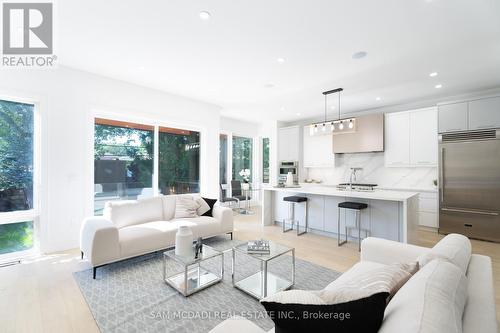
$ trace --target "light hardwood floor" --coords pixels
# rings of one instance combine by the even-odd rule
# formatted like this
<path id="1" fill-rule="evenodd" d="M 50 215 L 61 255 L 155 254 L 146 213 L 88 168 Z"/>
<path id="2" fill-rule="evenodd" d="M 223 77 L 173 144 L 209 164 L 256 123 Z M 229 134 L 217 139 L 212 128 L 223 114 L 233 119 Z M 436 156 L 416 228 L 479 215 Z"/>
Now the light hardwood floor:
<path id="1" fill-rule="evenodd" d="M 35 259 L 26 260 L 24 264 L 0 268 L 0 332 L 99 332 L 91 313 L 73 277 L 72 272 L 89 268 L 88 262 L 80 260 L 78 248 L 60 253 L 45 255 Z M 235 238 L 245 240 L 263 237 L 295 247 L 297 257 L 341 272 L 348 269 L 360 259 L 356 243 L 350 243 L 338 248 L 335 239 L 310 233 L 299 237 L 291 232 L 283 234 L 278 226 L 261 227 L 259 211 L 256 215 L 247 216 L 235 215 Z M 497 308 L 497 318 L 500 318 L 500 244 L 472 240 L 473 252 L 490 256 L 493 261 L 493 266 Z M 419 245 L 431 247 L 443 237 L 434 232 L 426 231 L 419 231 Z"/>

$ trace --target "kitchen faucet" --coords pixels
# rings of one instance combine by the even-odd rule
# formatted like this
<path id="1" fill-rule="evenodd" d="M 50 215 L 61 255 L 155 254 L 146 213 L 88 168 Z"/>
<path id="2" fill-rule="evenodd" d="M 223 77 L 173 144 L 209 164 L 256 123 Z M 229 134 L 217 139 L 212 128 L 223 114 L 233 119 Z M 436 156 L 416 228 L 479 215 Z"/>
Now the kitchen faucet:
<path id="1" fill-rule="evenodd" d="M 357 167 L 350 167 L 351 171 L 349 183 L 349 189 L 352 190 L 353 181 L 353 177 L 355 182 L 356 180 L 356 172 L 359 171 L 363 170 L 363 168 Z"/>

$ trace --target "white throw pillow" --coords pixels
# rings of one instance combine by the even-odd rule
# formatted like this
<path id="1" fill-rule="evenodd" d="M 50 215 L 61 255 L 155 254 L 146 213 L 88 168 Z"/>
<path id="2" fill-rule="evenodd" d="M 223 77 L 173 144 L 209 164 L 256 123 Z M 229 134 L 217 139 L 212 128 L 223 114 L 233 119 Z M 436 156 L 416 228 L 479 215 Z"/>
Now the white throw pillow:
<path id="1" fill-rule="evenodd" d="M 176 218 L 190 218 L 197 217 L 197 210 L 199 207 L 199 203 L 196 201 L 190 196 L 180 196 L 176 198 L 175 217 Z"/>
<path id="2" fill-rule="evenodd" d="M 385 311 L 384 321 L 378 333 L 394 333 L 398 332 L 413 333 L 439 333 L 443 332 L 452 333 L 462 333 L 462 318 L 467 297 L 467 279 L 459 267 L 447 261 L 435 259 L 421 269 L 398 291 L 389 303 Z"/>
<path id="3" fill-rule="evenodd" d="M 352 276 L 352 278 L 342 283 L 337 284 L 332 288 L 314 292 L 327 304 L 332 304 L 346 302 L 370 296 L 377 293 L 384 292 L 389 293 L 388 300 L 410 279 L 412 275 L 418 271 L 418 262 L 408 264 L 396 263 L 373 269 L 357 275 Z"/>
<path id="4" fill-rule="evenodd" d="M 202 215 L 210 210 L 210 206 L 208 204 L 204 199 L 200 197 L 201 198 L 197 198 L 196 201 L 199 205 L 199 207 L 197 210 L 197 214 L 198 216 L 202 216 Z"/>

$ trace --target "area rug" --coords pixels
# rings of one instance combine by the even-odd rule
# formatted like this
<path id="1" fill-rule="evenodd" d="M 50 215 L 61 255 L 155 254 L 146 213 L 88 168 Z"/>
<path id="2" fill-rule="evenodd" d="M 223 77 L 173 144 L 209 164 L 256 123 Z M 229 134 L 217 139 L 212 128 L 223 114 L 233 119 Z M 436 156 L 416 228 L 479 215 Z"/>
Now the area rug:
<path id="1" fill-rule="evenodd" d="M 224 280 L 219 283 L 186 298 L 162 281 L 162 270 L 163 266 L 162 253 L 155 253 L 111 264 L 98 269 L 96 281 L 93 279 L 91 270 L 75 272 L 74 276 L 101 332 L 207 332 L 224 320 L 234 315 L 238 315 L 247 318 L 266 331 L 274 326 L 272 320 L 268 318 L 262 305 L 255 299 L 231 285 L 231 251 L 224 253 L 225 271 Z M 296 258 L 295 289 L 319 290 L 323 288 L 338 277 L 341 273 Z M 239 253 L 236 258 L 237 266 L 235 277 L 238 279 L 258 271 L 260 267 L 259 261 Z M 271 261 L 268 270 L 278 276 L 289 277 L 291 273 L 291 256 L 285 255 Z M 218 250 L 226 251 L 243 242 L 222 237 L 214 237 L 203 242 Z M 218 261 L 212 260 L 205 265 L 216 269 Z M 167 263 L 167 271 L 176 269 L 170 259 Z"/>

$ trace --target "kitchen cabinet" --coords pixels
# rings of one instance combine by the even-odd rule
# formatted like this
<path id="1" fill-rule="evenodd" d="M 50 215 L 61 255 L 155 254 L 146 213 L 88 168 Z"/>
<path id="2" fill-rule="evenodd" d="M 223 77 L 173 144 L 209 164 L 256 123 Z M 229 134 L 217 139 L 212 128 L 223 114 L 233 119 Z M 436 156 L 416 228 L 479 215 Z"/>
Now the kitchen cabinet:
<path id="1" fill-rule="evenodd" d="M 332 134 L 318 135 L 311 136 L 309 132 L 309 126 L 303 126 L 303 164 L 305 168 L 314 167 L 334 167 L 334 162 L 335 156 L 333 152 L 332 145 Z"/>
<path id="2" fill-rule="evenodd" d="M 409 118 L 410 129 L 409 134 L 409 145 L 410 153 L 409 164 L 415 166 L 437 166 L 438 146 L 438 133 L 437 112 L 435 108 L 430 108 L 409 112 Z"/>
<path id="3" fill-rule="evenodd" d="M 410 161 L 410 151 L 409 153 L 410 139 L 409 135 L 410 127 L 410 117 L 408 112 L 403 112 L 399 113 L 392 113 L 386 114 L 385 127 L 385 165 L 391 167 L 400 167 L 409 165 Z"/>
<path id="4" fill-rule="evenodd" d="M 438 115 L 439 133 L 459 131 L 468 130 L 468 102 L 463 102 L 461 103 L 457 103 L 442 105 L 438 106 Z"/>
<path id="5" fill-rule="evenodd" d="M 388 167 L 433 167 L 437 165 L 438 134 L 437 127 L 437 112 L 435 108 L 426 108 L 402 112 L 386 114 L 385 145 L 386 143 L 385 158 L 385 165 Z"/>
<path id="6" fill-rule="evenodd" d="M 278 146 L 278 157 L 279 161 L 300 161 L 300 149 L 301 145 L 300 143 L 301 135 L 300 126 L 291 126 L 289 127 L 284 127 L 279 129 Z"/>
<path id="7" fill-rule="evenodd" d="M 470 101 L 468 109 L 469 111 L 469 124 L 468 128 L 471 130 L 477 130 L 489 128 L 500 128 L 500 97 L 494 97 L 492 98 L 487 98 L 478 100 Z"/>
<path id="8" fill-rule="evenodd" d="M 438 107 L 439 129 L 439 133 L 453 132 L 457 131 L 474 130 L 479 130 L 491 128 L 500 128 L 500 96 L 495 97 L 491 97 L 457 103 L 441 105 Z"/>

